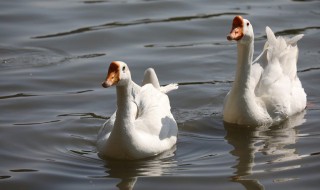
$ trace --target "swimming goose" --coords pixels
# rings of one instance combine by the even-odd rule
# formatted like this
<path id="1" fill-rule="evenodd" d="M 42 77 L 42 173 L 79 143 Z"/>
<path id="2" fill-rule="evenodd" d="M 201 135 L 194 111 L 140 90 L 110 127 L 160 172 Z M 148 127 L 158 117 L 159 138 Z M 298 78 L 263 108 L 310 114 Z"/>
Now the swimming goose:
<path id="1" fill-rule="evenodd" d="M 110 64 L 106 79 L 101 85 L 106 88 L 112 86 L 116 86 L 117 100 L 117 109 L 113 115 L 106 121 L 98 133 L 97 148 L 100 156 L 128 160 L 141 159 L 157 155 L 172 148 L 176 144 L 177 136 L 177 124 L 170 110 L 171 109 L 168 96 L 164 93 L 178 88 L 177 84 L 171 84 L 161 88 L 158 79 L 154 70 L 150 68 L 145 71 L 143 86 L 139 86 L 131 80 L 131 76 L 129 68 L 126 63 L 119 61 L 115 61 Z"/>
<path id="2" fill-rule="evenodd" d="M 297 42 L 304 36 L 301 34 L 289 39 L 282 37 L 276 37 L 270 28 L 266 26 L 267 41 L 262 52 L 255 61 L 252 61 L 254 48 L 254 35 L 252 26 L 250 22 L 240 16 L 236 16 L 233 20 L 232 29 L 226 39 L 237 41 L 237 67 L 235 80 L 230 91 L 227 95 L 224 102 L 223 118 L 225 122 L 243 125 L 267 125 L 279 123 L 290 116 L 302 111 L 306 108 L 306 94 L 297 75 L 297 67 L 298 51 Z"/>

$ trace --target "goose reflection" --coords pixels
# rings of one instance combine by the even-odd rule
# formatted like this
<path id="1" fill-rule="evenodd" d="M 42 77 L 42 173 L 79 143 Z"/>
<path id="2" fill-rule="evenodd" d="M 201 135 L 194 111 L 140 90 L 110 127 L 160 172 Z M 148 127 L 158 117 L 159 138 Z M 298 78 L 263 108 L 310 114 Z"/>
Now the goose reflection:
<path id="1" fill-rule="evenodd" d="M 120 182 L 116 185 L 118 189 L 123 190 L 132 190 L 140 177 L 145 176 L 160 176 L 164 174 L 168 174 L 173 167 L 176 166 L 176 162 L 174 158 L 174 152 L 177 150 L 175 145 L 173 148 L 155 157 L 151 158 L 131 161 L 117 160 L 107 159 L 105 162 L 106 173 L 108 178 L 115 178 L 120 179 Z"/>
<path id="2" fill-rule="evenodd" d="M 233 166 L 236 170 L 231 178 L 232 181 L 242 184 L 247 190 L 256 189 L 264 189 L 264 186 L 258 181 L 260 180 L 254 178 L 254 173 L 261 172 L 265 172 L 263 171 L 254 170 L 254 166 L 257 165 L 265 164 L 264 161 L 255 162 L 255 158 L 261 160 L 267 160 L 266 163 L 284 162 L 290 160 L 300 159 L 299 155 L 296 151 L 295 146 L 288 146 L 296 143 L 298 135 L 298 131 L 295 127 L 305 122 L 304 115 L 305 115 L 305 111 L 303 112 L 291 117 L 280 125 L 268 127 L 255 127 L 237 126 L 230 124 L 224 123 L 224 126 L 227 132 L 225 138 L 229 144 L 235 148 L 230 153 L 237 158 L 237 164 Z M 283 168 L 273 168 L 267 170 L 269 171 L 275 171 L 293 169 L 291 168 L 301 167 L 296 165 Z"/>

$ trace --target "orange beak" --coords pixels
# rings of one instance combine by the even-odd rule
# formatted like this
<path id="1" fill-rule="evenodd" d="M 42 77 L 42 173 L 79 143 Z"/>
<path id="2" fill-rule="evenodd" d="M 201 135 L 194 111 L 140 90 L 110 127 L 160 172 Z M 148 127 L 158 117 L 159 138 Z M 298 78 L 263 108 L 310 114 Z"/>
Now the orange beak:
<path id="1" fill-rule="evenodd" d="M 108 74 L 105 81 L 101 83 L 104 88 L 107 88 L 114 85 L 118 83 L 120 79 L 119 72 L 119 63 L 115 62 L 112 62 L 109 67 Z"/>
<path id="2" fill-rule="evenodd" d="M 243 18 L 240 16 L 236 16 L 233 20 L 231 32 L 230 33 L 227 37 L 227 38 L 229 41 L 234 40 L 238 41 L 239 40 L 243 37 L 244 33 L 243 35 Z"/>

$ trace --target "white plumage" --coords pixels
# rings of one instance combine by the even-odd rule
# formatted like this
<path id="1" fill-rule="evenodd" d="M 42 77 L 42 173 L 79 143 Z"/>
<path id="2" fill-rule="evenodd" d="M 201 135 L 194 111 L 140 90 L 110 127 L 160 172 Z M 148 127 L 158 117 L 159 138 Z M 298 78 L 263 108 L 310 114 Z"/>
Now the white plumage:
<path id="1" fill-rule="evenodd" d="M 262 52 L 255 61 L 252 61 L 254 41 L 254 36 L 252 26 L 248 20 L 244 19 L 240 16 L 236 16 L 233 21 L 233 26 L 230 34 L 227 40 L 237 40 L 238 53 L 236 77 L 232 87 L 225 99 L 224 106 L 224 121 L 242 125 L 267 125 L 279 123 L 290 116 L 302 111 L 306 106 L 306 94 L 297 75 L 297 68 L 298 52 L 297 41 L 301 39 L 304 35 L 298 35 L 288 39 L 281 37 L 276 37 L 270 28 L 266 26 L 267 41 Z"/>
<path id="2" fill-rule="evenodd" d="M 111 63 L 109 69 L 107 78 L 103 85 L 105 88 L 116 84 L 117 92 L 117 109 L 110 119 L 105 122 L 98 135 L 97 146 L 100 155 L 104 157 L 109 157 L 119 159 L 139 159 L 154 156 L 172 148 L 176 143 L 178 130 L 176 122 L 170 110 L 171 109 L 168 96 L 164 93 L 178 88 L 177 84 L 171 84 L 164 87 L 160 87 L 157 77 L 153 69 L 147 69 L 145 73 L 142 88 L 131 80 L 130 72 L 128 66 L 123 62 L 117 61 Z"/>

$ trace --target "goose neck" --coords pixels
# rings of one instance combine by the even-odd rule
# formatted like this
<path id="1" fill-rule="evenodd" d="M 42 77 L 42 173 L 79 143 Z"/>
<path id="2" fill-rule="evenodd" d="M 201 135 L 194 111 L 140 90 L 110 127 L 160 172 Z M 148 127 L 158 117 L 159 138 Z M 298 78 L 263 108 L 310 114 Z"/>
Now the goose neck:
<path id="1" fill-rule="evenodd" d="M 132 81 L 131 81 L 126 84 L 122 86 L 118 86 L 116 87 L 117 93 L 117 116 L 121 116 L 125 118 L 130 118 L 130 117 L 132 114 L 132 110 L 131 108 L 134 101 L 133 91 L 134 85 Z"/>
<path id="2" fill-rule="evenodd" d="M 237 68 L 234 87 L 239 88 L 243 90 L 247 89 L 247 88 L 249 84 L 249 78 L 250 80 L 252 62 L 254 46 L 253 48 L 253 41 L 250 43 L 246 44 L 238 43 L 237 46 L 237 51 L 238 55 L 237 60 Z"/>

